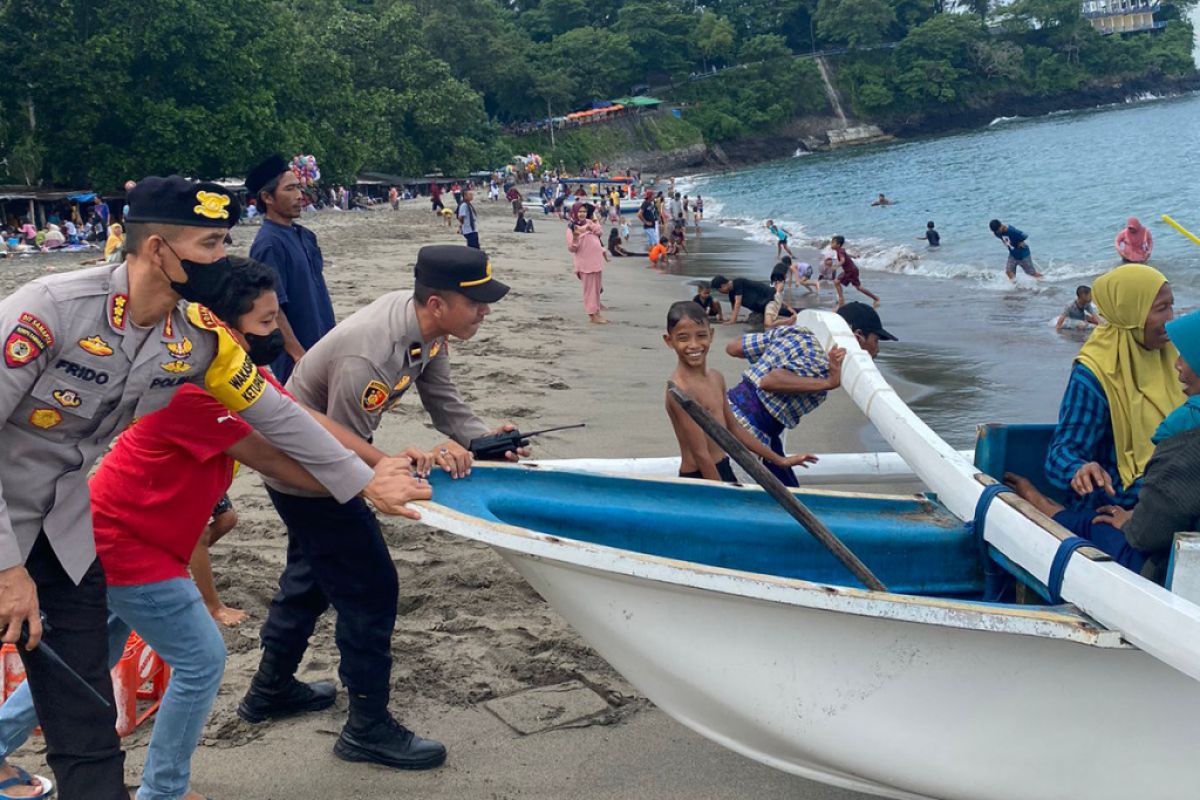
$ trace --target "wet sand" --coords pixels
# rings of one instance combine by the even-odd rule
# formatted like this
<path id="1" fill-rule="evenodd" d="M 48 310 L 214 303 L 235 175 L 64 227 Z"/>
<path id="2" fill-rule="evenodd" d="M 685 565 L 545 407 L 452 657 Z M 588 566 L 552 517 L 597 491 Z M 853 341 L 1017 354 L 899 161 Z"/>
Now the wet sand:
<path id="1" fill-rule="evenodd" d="M 244 724 L 233 712 L 258 662 L 258 633 L 284 561 L 287 537 L 256 475 L 244 470 L 231 491 L 240 524 L 212 552 L 223 601 L 250 612 L 250 621 L 224 633 L 230 654 L 223 686 L 194 762 L 193 787 L 217 800 L 412 796 L 424 798 L 847 798 L 861 797 L 780 773 L 715 745 L 668 719 L 598 657 L 524 581 L 487 547 L 412 523 L 385 519 L 382 526 L 400 577 L 400 613 L 393 642 L 392 709 L 416 731 L 447 743 L 450 757 L 444 768 L 424 774 L 340 762 L 329 752 L 345 717 L 345 694 L 330 711 L 259 726 Z M 497 277 L 513 286 L 472 341 L 452 344 L 452 368 L 463 395 L 487 422 L 509 421 L 525 429 L 585 421 L 589 427 L 539 438 L 534 452 L 540 457 L 675 456 L 677 449 L 663 406 L 665 381 L 675 362 L 661 340 L 667 306 L 694 293 L 681 276 L 656 273 L 642 258 L 615 259 L 603 273 L 610 326 L 589 325 L 565 244 L 564 227 L 550 218 L 536 217 L 537 234 L 514 234 L 507 206 L 480 202 L 481 238 Z M 386 291 L 411 287 L 412 265 L 420 245 L 460 242 L 453 230 L 431 220 L 426 203 L 410 202 L 398 212 L 320 213 L 303 220 L 317 233 L 326 259 L 326 276 L 339 320 Z M 483 706 L 490 699 L 575 680 L 601 696 L 604 710 L 574 725 L 521 736 Z M 822 452 L 876 450 L 880 442 L 843 395 L 836 395 L 791 435 L 790 449 Z M 430 427 L 414 394 L 387 414 L 375 441 L 386 450 L 432 445 L 444 438 Z M 331 612 L 318 625 L 300 677 L 337 679 L 337 659 Z M 28 257 L 0 263 L 0 291 L 6 292 L 48 269 L 76 268 L 78 256 Z M 740 325 L 719 327 L 709 363 L 735 383 L 740 364 L 723 353 L 724 344 L 747 329 Z M 148 725 L 128 738 L 127 781 L 137 784 L 149 734 Z M 29 769 L 44 771 L 38 739 L 13 759 Z M 246 252 L 256 227 L 234 229 L 235 252 Z"/>

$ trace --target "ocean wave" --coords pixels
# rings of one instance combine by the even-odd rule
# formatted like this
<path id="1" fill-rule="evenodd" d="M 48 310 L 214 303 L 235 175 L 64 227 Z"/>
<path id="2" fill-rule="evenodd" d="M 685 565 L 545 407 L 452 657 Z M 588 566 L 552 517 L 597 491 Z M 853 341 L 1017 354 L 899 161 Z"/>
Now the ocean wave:
<path id="1" fill-rule="evenodd" d="M 1008 289 L 1011 285 L 1005 274 L 1003 253 L 998 253 L 995 262 L 985 264 L 951 260 L 941 253 L 930 253 L 906 245 L 866 240 L 851 243 L 851 253 L 862 270 L 921 276 L 936 279 L 969 281 L 982 288 Z M 1034 262 L 1045 276 L 1047 285 L 1063 281 L 1075 281 L 1092 278 L 1110 268 L 1111 264 L 1066 263 L 1052 259 L 1046 263 Z M 1018 284 L 1030 284 L 1040 291 L 1046 284 L 1035 283 L 1033 279 L 1019 272 Z"/>
<path id="2" fill-rule="evenodd" d="M 718 221 L 721 225 L 739 230 L 746 234 L 744 238 L 747 240 L 774 246 L 779 239 L 765 227 L 766 219 L 731 218 L 719 218 Z M 804 226 L 800 223 L 792 220 L 776 219 L 775 224 L 789 233 L 789 241 L 813 246 L 805 232 Z"/>
<path id="3" fill-rule="evenodd" d="M 989 127 L 1000 125 L 1016 121 L 1022 120 L 1027 118 L 1020 116 L 1002 116 L 994 119 L 989 123 Z"/>
<path id="4" fill-rule="evenodd" d="M 1012 286 L 1005 275 L 1003 251 L 997 252 L 995 260 L 987 263 L 956 261 L 946 254 L 931 251 L 923 246 L 916 247 L 877 239 L 866 238 L 850 241 L 848 250 L 863 272 L 884 272 L 902 275 L 913 275 L 931 279 L 968 281 L 981 288 L 1007 290 Z M 1037 293 L 1058 282 L 1089 280 L 1112 267 L 1107 263 L 1070 263 L 1051 259 L 1044 263 L 1035 261 L 1035 265 L 1047 277 L 1044 285 L 1019 272 L 1017 283 L 1023 288 L 1030 288 Z M 720 225 L 743 232 L 746 240 L 769 246 L 775 244 L 777 238 L 765 229 L 763 220 L 732 217 L 717 220 Z M 776 220 L 792 233 L 791 243 L 828 252 L 829 236 L 808 234 L 801 224 L 787 220 Z"/>

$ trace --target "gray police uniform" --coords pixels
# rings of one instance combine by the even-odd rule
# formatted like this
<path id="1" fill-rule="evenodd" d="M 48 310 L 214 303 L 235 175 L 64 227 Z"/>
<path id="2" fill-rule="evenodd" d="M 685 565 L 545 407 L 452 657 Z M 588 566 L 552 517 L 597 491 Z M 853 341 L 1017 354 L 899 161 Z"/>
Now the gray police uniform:
<path id="1" fill-rule="evenodd" d="M 486 435 L 490 430 L 461 399 L 452 381 L 447 347 L 444 340 L 422 341 L 412 290 L 389 292 L 349 317 L 310 350 L 295 369 L 286 387 L 305 404 L 322 411 L 366 439 L 371 437 L 381 422 L 383 413 L 395 405 L 409 389 L 415 386 L 436 429 L 466 446 L 471 439 Z"/>
<path id="2" fill-rule="evenodd" d="M 352 713 L 385 714 L 390 686 L 392 632 L 395 625 L 399 579 L 375 517 L 357 501 L 342 505 L 267 481 L 270 497 L 288 527 L 289 541 L 287 563 L 261 633 L 265 651 L 289 675 L 302 658 L 319 615 L 331 604 L 339 614 L 335 636 L 341 656 L 339 674 L 350 693 Z M 383 413 L 415 385 L 438 430 L 464 444 L 488 432 L 487 426 L 470 411 L 451 382 L 448 354 L 443 340 L 422 341 L 411 290 L 388 293 L 346 319 L 305 354 L 292 373 L 286 387 L 300 400 L 369 439 L 380 423 Z"/>
<path id="3" fill-rule="evenodd" d="M 5 368 L 0 370 L 0 451 L 6 456 L 0 460 L 0 570 L 23 563 L 43 530 L 66 573 L 77 583 L 95 559 L 87 483 L 87 472 L 114 437 L 137 418 L 166 406 L 181 383 L 191 382 L 217 389 L 211 365 L 219 356 L 221 330 L 209 316 L 211 327 L 189 319 L 188 303 L 181 301 L 155 329 L 137 329 L 127 315 L 128 270 L 123 263 L 37 279 L 0 302 L 0 336 L 5 336 Z M 300 407 L 256 376 L 238 375 L 236 369 L 227 376 L 250 404 L 236 411 L 271 442 L 301 462 L 335 497 L 346 501 L 360 492 L 373 476 L 372 470 L 335 440 Z"/>

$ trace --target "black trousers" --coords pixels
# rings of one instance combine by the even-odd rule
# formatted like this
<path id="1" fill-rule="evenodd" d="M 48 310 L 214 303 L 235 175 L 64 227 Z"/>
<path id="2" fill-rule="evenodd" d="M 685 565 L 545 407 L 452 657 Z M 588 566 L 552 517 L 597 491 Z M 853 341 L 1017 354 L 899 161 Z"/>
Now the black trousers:
<path id="1" fill-rule="evenodd" d="M 339 676 L 349 692 L 381 711 L 386 708 L 390 686 L 391 640 L 397 613 L 398 577 L 373 511 L 360 497 L 342 505 L 330 498 L 305 498 L 267 490 L 288 531 L 287 562 L 261 634 L 262 644 L 283 664 L 294 670 L 302 658 L 318 618 L 331 604 L 337 613 L 335 639 L 340 653 Z"/>
<path id="2" fill-rule="evenodd" d="M 41 652 L 20 650 L 32 696 L 47 746 L 46 758 L 56 777 L 59 800 L 128 800 L 124 779 L 124 759 L 116 729 L 116 715 L 108 658 L 106 581 L 99 560 L 94 561 L 78 586 L 66 575 L 45 535 L 40 536 L 24 565 L 36 584 L 40 606 L 48 628 L 42 640 L 109 702 L 107 708 Z"/>

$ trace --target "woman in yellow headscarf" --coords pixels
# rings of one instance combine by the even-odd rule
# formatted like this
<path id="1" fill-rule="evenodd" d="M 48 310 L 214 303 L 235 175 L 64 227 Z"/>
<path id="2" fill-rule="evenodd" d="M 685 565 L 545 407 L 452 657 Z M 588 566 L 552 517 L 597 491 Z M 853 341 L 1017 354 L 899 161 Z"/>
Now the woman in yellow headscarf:
<path id="1" fill-rule="evenodd" d="M 1098 278 L 1092 292 L 1105 323 L 1094 330 L 1077 357 L 1061 406 L 1058 426 L 1047 456 L 1045 472 L 1050 483 L 1074 495 L 1068 507 L 1090 509 L 1109 504 L 1129 508 L 1136 503 L 1142 474 L 1153 451 L 1152 434 L 1165 417 L 1186 400 L 1173 367 L 1178 353 L 1167 337 L 1165 326 L 1173 317 L 1173 293 L 1165 277 L 1156 269 L 1142 264 L 1125 264 Z"/>
<path id="2" fill-rule="evenodd" d="M 104 252 L 105 259 L 109 260 L 113 258 L 113 254 L 118 252 L 124 243 L 123 229 L 120 223 L 113 223 L 109 229 L 109 235 L 106 241 Z"/>

